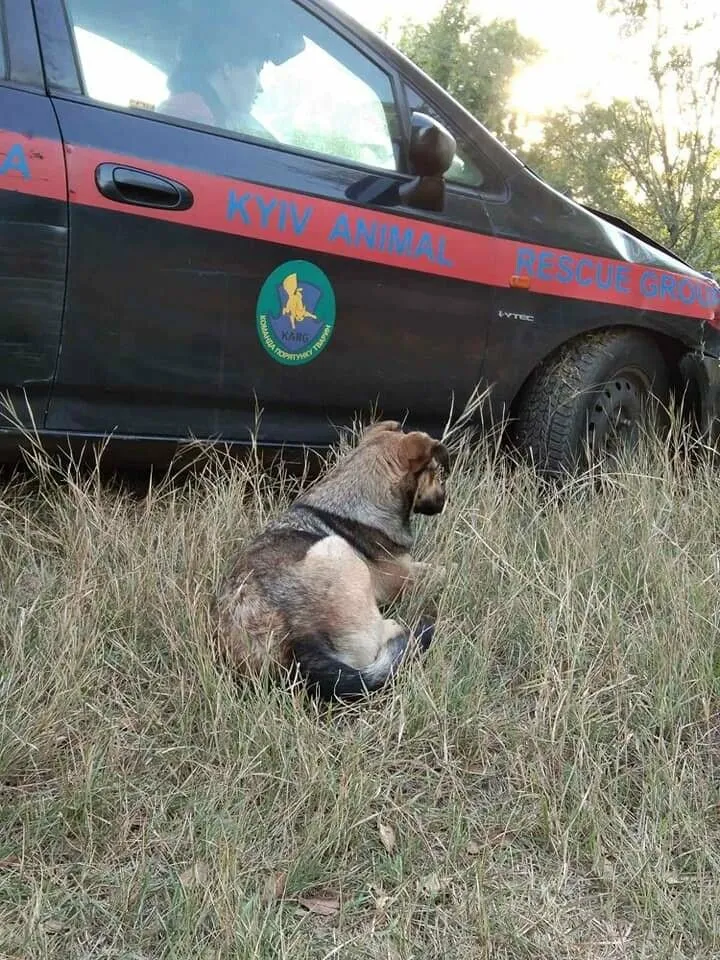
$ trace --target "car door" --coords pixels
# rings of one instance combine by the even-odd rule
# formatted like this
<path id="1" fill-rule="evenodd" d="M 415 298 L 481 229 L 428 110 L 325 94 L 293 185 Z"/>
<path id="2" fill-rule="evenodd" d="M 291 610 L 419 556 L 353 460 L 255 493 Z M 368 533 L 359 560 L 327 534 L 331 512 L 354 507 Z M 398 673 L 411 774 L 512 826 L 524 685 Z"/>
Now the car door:
<path id="1" fill-rule="evenodd" d="M 222 2 L 208 16 L 204 5 L 184 0 L 67 0 L 67 20 L 60 0 L 36 0 L 49 81 L 67 152 L 71 243 L 63 348 L 48 419 L 51 428 L 155 436 L 210 436 L 246 440 L 261 412 L 259 438 L 264 442 L 324 442 L 335 437 L 335 424 L 371 407 L 401 417 L 407 409 L 425 422 L 443 423 L 453 398 L 467 393 L 480 372 L 492 307 L 492 290 L 455 277 L 454 264 L 461 251 L 464 226 L 490 231 L 487 214 L 479 197 L 447 197 L 442 209 L 431 212 L 388 200 L 410 181 L 407 160 L 407 111 L 397 74 L 319 5 L 276 0 L 255 6 Z M 249 115 L 239 104 L 252 60 L 261 65 L 260 90 Z"/>
<path id="2" fill-rule="evenodd" d="M 63 152 L 57 120 L 45 91 L 32 8 L 30 0 L 18 0 L 0 6 L 0 431 L 17 425 L 42 427 L 56 365 L 60 341 L 67 254 L 67 194 Z"/>

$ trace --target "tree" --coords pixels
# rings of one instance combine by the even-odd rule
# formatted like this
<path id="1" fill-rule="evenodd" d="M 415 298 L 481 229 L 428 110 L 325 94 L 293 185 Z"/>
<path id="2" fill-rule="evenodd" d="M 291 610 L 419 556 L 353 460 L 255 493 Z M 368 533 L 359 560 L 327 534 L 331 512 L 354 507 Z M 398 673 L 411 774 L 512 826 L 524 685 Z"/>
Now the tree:
<path id="1" fill-rule="evenodd" d="M 516 117 L 509 107 L 510 84 L 518 68 L 534 61 L 543 51 L 539 45 L 519 32 L 514 20 L 496 19 L 484 24 L 479 17 L 469 12 L 468 0 L 445 0 L 439 14 L 427 24 L 408 21 L 402 27 L 396 46 L 456 99 L 512 150 L 521 143 L 516 131 Z"/>
<path id="2" fill-rule="evenodd" d="M 709 219 L 708 228 L 709 241 L 708 246 L 708 254 L 704 259 L 702 268 L 711 271 L 716 278 L 720 281 L 720 204 L 715 210 Z"/>
<path id="3" fill-rule="evenodd" d="M 685 11 L 683 22 L 670 24 L 666 0 L 599 0 L 598 7 L 618 19 L 625 36 L 647 35 L 649 88 L 647 96 L 613 101 L 608 107 L 592 103 L 579 110 L 545 116 L 542 141 L 522 153 L 528 163 L 557 187 L 569 189 L 572 195 L 627 219 L 702 269 L 715 269 L 720 261 L 720 146 L 716 132 L 720 111 L 720 48 L 703 57 L 698 41 L 720 25 L 720 16 L 709 8 L 706 20 L 693 16 L 687 0 L 675 0 L 672 12 Z"/>

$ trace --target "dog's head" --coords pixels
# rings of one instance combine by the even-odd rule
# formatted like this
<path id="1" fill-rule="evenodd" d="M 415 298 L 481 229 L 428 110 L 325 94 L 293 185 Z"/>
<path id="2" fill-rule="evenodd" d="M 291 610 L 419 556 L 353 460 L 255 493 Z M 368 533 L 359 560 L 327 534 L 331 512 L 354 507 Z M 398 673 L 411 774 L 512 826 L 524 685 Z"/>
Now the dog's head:
<path id="1" fill-rule="evenodd" d="M 439 441 L 422 432 L 415 432 L 404 435 L 401 450 L 401 455 L 407 464 L 408 472 L 407 477 L 412 489 L 412 512 L 425 515 L 434 515 L 443 512 L 446 498 L 446 479 L 450 466 L 449 455 L 445 446 Z"/>
<path id="2" fill-rule="evenodd" d="M 367 429 L 360 440 L 361 444 L 376 444 L 382 448 L 388 462 L 392 467 L 404 497 L 413 513 L 427 515 L 434 515 L 443 512 L 446 498 L 446 478 L 450 468 L 449 452 L 442 442 L 421 431 L 402 433 L 401 424 L 396 421 L 382 421 Z"/>

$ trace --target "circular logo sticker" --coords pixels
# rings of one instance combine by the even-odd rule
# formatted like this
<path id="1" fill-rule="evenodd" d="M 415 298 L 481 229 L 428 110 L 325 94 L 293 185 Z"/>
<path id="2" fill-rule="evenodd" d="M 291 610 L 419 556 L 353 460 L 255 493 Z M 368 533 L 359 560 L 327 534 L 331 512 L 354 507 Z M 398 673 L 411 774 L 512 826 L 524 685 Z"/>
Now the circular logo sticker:
<path id="1" fill-rule="evenodd" d="M 302 365 L 316 358 L 325 348 L 330 340 L 334 327 L 336 307 L 334 291 L 324 272 L 314 264 L 300 259 L 281 264 L 265 280 L 258 296 L 256 311 L 256 325 L 261 344 L 274 360 L 286 365 Z"/>

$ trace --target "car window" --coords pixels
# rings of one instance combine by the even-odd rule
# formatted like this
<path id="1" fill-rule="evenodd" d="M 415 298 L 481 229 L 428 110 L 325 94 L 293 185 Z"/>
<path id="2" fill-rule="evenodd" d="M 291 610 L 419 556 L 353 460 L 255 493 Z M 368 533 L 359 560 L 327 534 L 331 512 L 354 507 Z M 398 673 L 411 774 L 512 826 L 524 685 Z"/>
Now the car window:
<path id="1" fill-rule="evenodd" d="M 398 169 L 400 152 L 400 127 L 389 76 L 342 37 L 290 0 L 267 0 L 251 6 L 237 0 L 222 0 L 220 4 L 196 3 L 194 13 L 185 0 L 149 0 L 143 17 L 124 17 L 118 0 L 67 0 L 87 97 L 131 110 L 148 110 L 176 120 L 209 125 L 223 130 L 384 169 Z"/>
<path id="2" fill-rule="evenodd" d="M 486 185 L 488 178 L 486 173 L 475 163 L 469 157 L 470 148 L 465 139 L 456 130 L 450 129 L 457 142 L 456 154 L 450 167 L 445 176 L 447 182 L 467 186 L 480 188 Z M 419 111 L 433 117 L 443 124 L 447 125 L 447 120 L 439 115 L 435 109 L 409 85 L 405 84 L 406 97 L 410 111 Z"/>
<path id="3" fill-rule="evenodd" d="M 7 44 L 5 16 L 1 0 L 0 1 L 0 80 L 6 80 L 8 75 L 7 70 L 7 63 L 6 48 Z"/>

